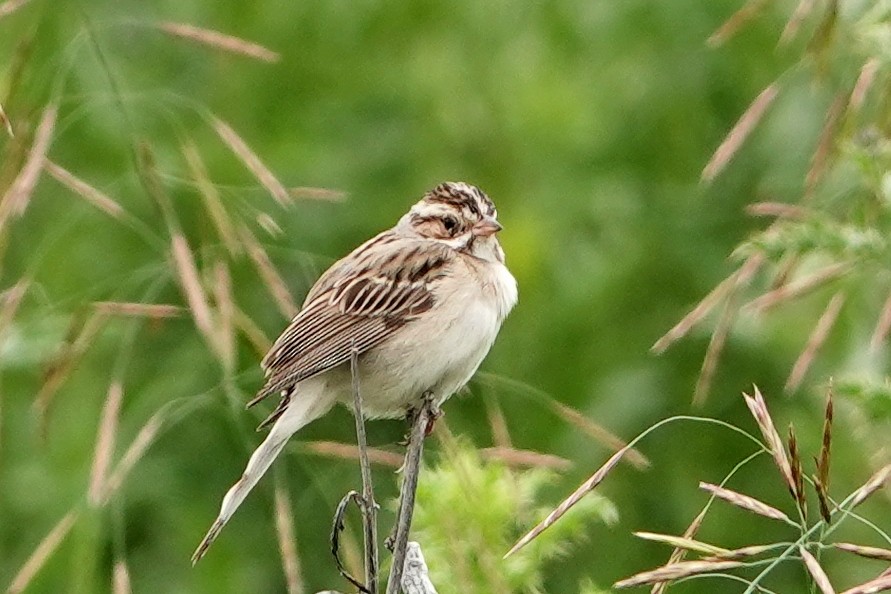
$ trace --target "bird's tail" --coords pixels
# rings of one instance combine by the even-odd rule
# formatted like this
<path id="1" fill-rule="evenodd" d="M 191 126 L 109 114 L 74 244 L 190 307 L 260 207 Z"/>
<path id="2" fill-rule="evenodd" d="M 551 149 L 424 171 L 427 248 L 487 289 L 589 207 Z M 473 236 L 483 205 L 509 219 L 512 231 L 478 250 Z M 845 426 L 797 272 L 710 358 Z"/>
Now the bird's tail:
<path id="1" fill-rule="evenodd" d="M 322 391 L 316 394 L 301 393 L 296 396 L 274 424 L 266 438 L 258 448 L 253 452 L 242 476 L 229 490 L 223 498 L 219 515 L 192 556 L 193 565 L 202 558 L 219 533 L 279 454 L 292 434 L 309 423 L 323 415 L 333 406 L 334 401 Z"/>

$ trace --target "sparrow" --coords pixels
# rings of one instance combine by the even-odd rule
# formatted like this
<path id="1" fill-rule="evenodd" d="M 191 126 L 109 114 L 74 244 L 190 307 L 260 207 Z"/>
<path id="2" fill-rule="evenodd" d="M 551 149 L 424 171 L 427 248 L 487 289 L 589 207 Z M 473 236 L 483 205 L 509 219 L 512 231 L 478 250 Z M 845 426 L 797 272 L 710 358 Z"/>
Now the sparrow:
<path id="1" fill-rule="evenodd" d="M 242 476 L 226 493 L 218 516 L 192 557 L 194 565 L 201 557 L 295 432 L 330 411 L 337 402 L 353 408 L 351 357 L 355 348 L 361 381 L 363 414 L 368 419 L 402 417 L 420 404 L 424 394 L 431 394 L 437 407 L 469 381 L 492 346 L 503 322 L 519 298 L 516 281 L 505 265 L 505 256 L 496 236 L 502 230 L 493 201 L 477 187 L 463 182 L 443 182 L 428 192 L 393 227 L 378 234 L 332 265 L 311 288 L 302 307 L 261 362 L 267 379 L 248 408 L 275 394 L 281 401 L 259 428 L 270 427 L 269 433 L 251 457 Z"/>

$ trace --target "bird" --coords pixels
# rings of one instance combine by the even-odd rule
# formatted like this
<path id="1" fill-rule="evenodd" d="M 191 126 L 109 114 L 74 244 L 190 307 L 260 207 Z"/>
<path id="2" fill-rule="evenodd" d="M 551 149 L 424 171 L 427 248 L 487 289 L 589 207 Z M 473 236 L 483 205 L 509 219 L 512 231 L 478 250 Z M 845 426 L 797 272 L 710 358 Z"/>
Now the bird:
<path id="1" fill-rule="evenodd" d="M 437 408 L 471 379 L 493 344 L 503 322 L 518 300 L 517 282 L 506 266 L 504 252 L 496 236 L 502 230 L 493 201 L 479 187 L 463 182 L 443 182 L 426 192 L 393 227 L 381 232 L 332 265 L 310 289 L 301 308 L 261 361 L 266 381 L 248 407 L 276 394 L 281 400 L 259 428 L 270 428 L 265 440 L 253 452 L 242 475 L 224 496 L 219 514 L 192 557 L 193 566 L 200 559 L 294 433 L 331 410 L 338 402 L 352 408 L 350 361 L 354 350 L 357 354 L 357 372 L 361 380 L 364 418 L 403 418 L 427 396 Z"/>

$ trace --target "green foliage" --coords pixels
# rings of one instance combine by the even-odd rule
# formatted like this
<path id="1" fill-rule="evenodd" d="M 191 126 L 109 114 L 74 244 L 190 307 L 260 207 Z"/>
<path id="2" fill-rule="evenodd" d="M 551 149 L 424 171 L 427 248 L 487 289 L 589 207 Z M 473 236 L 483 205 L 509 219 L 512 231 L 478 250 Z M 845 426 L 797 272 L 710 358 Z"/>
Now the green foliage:
<path id="1" fill-rule="evenodd" d="M 647 352 L 654 340 L 729 271 L 725 256 L 741 243 L 769 258 L 747 298 L 770 288 L 794 260 L 801 275 L 830 262 L 854 259 L 852 272 L 762 324 L 743 316 L 725 338 L 707 412 L 730 420 L 746 414 L 737 393 L 755 380 L 773 395 L 806 342 L 830 288 L 851 292 L 803 386 L 843 371 L 878 420 L 885 419 L 887 352 L 863 350 L 886 293 L 889 186 L 887 3 L 816 3 L 790 44 L 775 48 L 789 7 L 767 2 L 723 46 L 708 49 L 703 42 L 741 4 L 737 0 L 429 2 L 177 2 L 14 0 L 0 3 L 0 104 L 15 136 L 0 134 L 0 410 L 0 587 L 46 592 L 133 592 L 313 592 L 341 585 L 326 544 L 334 504 L 358 482 L 354 461 L 318 455 L 315 441 L 353 442 L 353 422 L 342 410 L 306 429 L 277 464 L 280 493 L 289 493 L 300 575 L 280 559 L 271 480 L 264 481 L 196 570 L 188 566 L 189 556 L 259 437 L 252 430 L 267 411 L 244 413 L 243 404 L 259 386 L 261 351 L 283 327 L 291 309 L 324 267 L 393 221 L 428 187 L 445 179 L 464 179 L 482 186 L 498 203 L 508 264 L 518 278 L 521 297 L 484 366 L 491 380 L 471 383 L 472 396 L 448 402 L 449 425 L 478 448 L 497 442 L 481 396 L 497 403 L 515 446 L 572 460 L 572 470 L 544 479 L 537 472 L 509 474 L 526 492 L 506 491 L 507 471 L 471 459 L 460 464 L 479 470 L 480 487 L 511 511 L 454 508 L 425 524 L 428 531 L 457 512 L 478 514 L 484 534 L 459 525 L 470 545 L 491 546 L 468 562 L 472 579 L 482 581 L 480 559 L 513 579 L 555 594 L 607 583 L 664 560 L 664 554 L 614 533 L 607 546 L 573 547 L 570 563 L 553 560 L 555 552 L 597 532 L 584 509 L 542 535 L 543 544 L 501 563 L 507 545 L 610 453 L 588 438 L 587 426 L 563 422 L 534 394 L 547 394 L 624 437 L 687 408 L 708 340 L 702 333 L 658 359 Z M 657 437 L 649 473 L 616 472 L 608 486 L 626 524 L 680 533 L 702 503 L 685 478 L 724 476 L 748 446 L 702 430 Z M 783 218 L 772 230 L 752 235 L 744 204 L 799 196 L 832 101 L 848 97 L 868 57 L 878 59 L 875 79 L 858 113 L 847 113 L 833 130 L 828 162 L 801 219 Z M 779 76 L 779 96 L 749 140 L 711 186 L 700 184 L 701 167 L 754 95 Z M 837 483 L 851 486 L 865 474 L 860 449 L 838 451 Z M 774 413 L 803 427 L 821 422 L 805 399 L 778 401 Z M 220 130 L 234 131 L 295 202 L 284 206 L 279 191 Z M 403 426 L 379 421 L 369 426 L 373 446 L 386 448 L 401 439 Z M 755 542 L 764 528 L 732 516 L 720 528 L 743 541 Z M 73 183 L 34 151 L 42 121 L 50 127 L 44 157 L 91 187 Z M 847 428 L 870 451 L 887 442 L 887 432 L 868 435 L 849 421 Z M 381 502 L 394 497 L 390 469 L 375 471 Z M 244 39 L 279 53 L 278 62 L 250 57 Z M 757 493 L 762 476 L 740 474 L 739 490 Z M 175 34 L 168 23 L 198 26 L 204 36 Z M 801 592 L 806 578 L 795 572 L 784 591 Z M 162 306 L 136 313 L 100 303 Z M 686 592 L 714 592 L 710 584 L 689 583 Z M 220 211 L 231 221 L 234 242 L 218 220 Z M 434 468 L 429 479 L 459 487 Z M 448 571 L 450 564 L 428 558 L 434 571 Z M 32 153 L 33 179 L 20 178 Z M 438 547 L 456 546 L 442 533 Z"/>
<path id="2" fill-rule="evenodd" d="M 492 592 L 526 594 L 544 593 L 544 572 L 548 562 L 560 557 L 575 543 L 587 539 L 595 519 L 611 525 L 618 521 L 617 511 L 611 502 L 598 494 L 591 494 L 550 531 L 544 533 L 520 553 L 502 559 L 519 532 L 551 511 L 541 505 L 542 489 L 556 479 L 552 472 L 539 468 L 515 471 L 498 462 L 483 462 L 475 448 L 462 439 L 447 447 L 434 467 L 423 469 L 419 486 L 413 537 L 422 543 L 433 583 L 441 593 L 485 594 Z"/>

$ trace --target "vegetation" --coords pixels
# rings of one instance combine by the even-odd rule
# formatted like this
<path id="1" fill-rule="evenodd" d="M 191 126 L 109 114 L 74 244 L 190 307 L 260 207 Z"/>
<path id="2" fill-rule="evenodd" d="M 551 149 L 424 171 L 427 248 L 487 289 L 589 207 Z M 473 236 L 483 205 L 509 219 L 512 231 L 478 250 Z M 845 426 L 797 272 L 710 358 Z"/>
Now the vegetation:
<path id="1" fill-rule="evenodd" d="M 462 179 L 482 186 L 498 204 L 505 250 L 522 296 L 468 395 L 452 398 L 425 455 L 414 537 L 420 540 L 440 592 L 603 592 L 630 576 L 666 565 L 666 543 L 693 563 L 719 556 L 721 577 L 672 580 L 671 592 L 826 592 L 826 579 L 840 592 L 873 579 L 888 567 L 887 479 L 891 390 L 888 386 L 889 278 L 889 4 L 802 0 L 797 6 L 756 0 L 629 2 L 278 3 L 260 6 L 241 3 L 6 0 L 0 7 L 0 587 L 12 592 L 313 592 L 346 588 L 329 553 L 328 536 L 336 502 L 360 484 L 353 421 L 342 409 L 303 431 L 196 569 L 188 559 L 259 436 L 252 430 L 267 411 L 243 410 L 261 379 L 257 362 L 321 270 L 362 240 L 390 225 L 424 190 L 445 179 Z M 404 423 L 368 423 L 377 500 L 394 500 Z M 504 561 L 508 548 L 554 510 L 582 483 L 577 506 Z M 360 576 L 362 529 L 350 519 L 341 543 L 346 564 Z M 754 501 L 780 512 L 788 521 L 753 517 Z M 725 553 L 772 542 L 756 559 Z M 381 535 L 394 516 L 384 503 Z M 794 423 L 795 446 L 781 434 Z M 835 413 L 825 408 L 831 384 Z"/>

